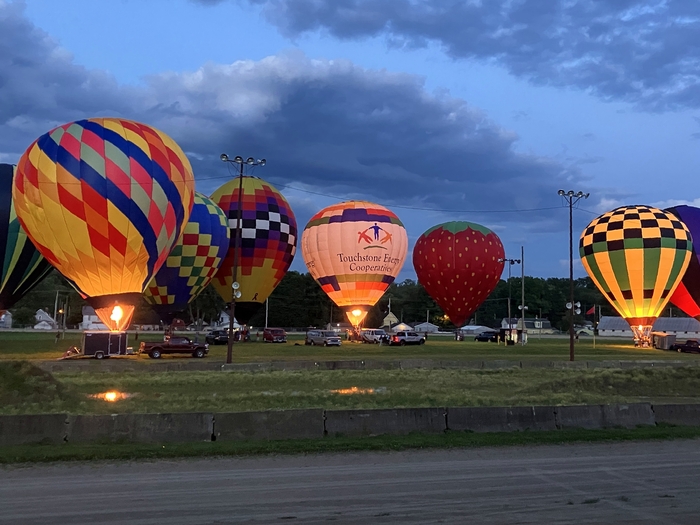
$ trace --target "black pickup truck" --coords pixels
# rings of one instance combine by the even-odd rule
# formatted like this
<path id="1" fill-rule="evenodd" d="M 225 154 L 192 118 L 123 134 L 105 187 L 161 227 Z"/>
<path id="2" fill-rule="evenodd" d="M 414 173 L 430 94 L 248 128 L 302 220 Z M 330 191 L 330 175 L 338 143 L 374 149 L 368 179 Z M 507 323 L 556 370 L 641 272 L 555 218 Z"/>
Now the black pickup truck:
<path id="1" fill-rule="evenodd" d="M 139 349 L 139 353 L 148 355 L 152 358 L 157 359 L 166 354 L 190 354 L 194 357 L 201 358 L 208 354 L 208 344 L 196 343 L 186 337 L 176 336 L 171 336 L 170 338 L 161 342 L 141 342 Z"/>

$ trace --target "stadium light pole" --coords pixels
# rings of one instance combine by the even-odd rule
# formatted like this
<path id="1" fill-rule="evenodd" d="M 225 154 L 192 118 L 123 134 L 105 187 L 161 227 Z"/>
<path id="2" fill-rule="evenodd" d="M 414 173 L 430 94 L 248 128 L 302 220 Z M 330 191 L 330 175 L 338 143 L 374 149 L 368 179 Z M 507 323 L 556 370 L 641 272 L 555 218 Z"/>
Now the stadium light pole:
<path id="1" fill-rule="evenodd" d="M 590 194 L 581 191 L 575 192 L 572 189 L 567 192 L 559 189 L 558 194 L 566 200 L 569 208 L 569 260 L 570 308 L 567 304 L 569 311 L 569 317 L 570 361 L 574 361 L 574 331 L 573 320 L 575 304 L 574 299 L 573 261 L 573 206 L 582 199 L 587 199 Z"/>
<path id="2" fill-rule="evenodd" d="M 497 261 L 501 262 L 508 263 L 508 285 L 509 289 L 508 300 L 508 327 L 509 325 L 508 339 L 512 341 L 512 329 L 511 306 L 511 292 L 512 288 L 511 283 L 511 269 L 512 265 L 521 263 L 520 259 L 501 258 Z"/>
<path id="3" fill-rule="evenodd" d="M 234 235 L 234 255 L 232 273 L 232 292 L 229 315 L 229 325 L 228 344 L 226 361 L 227 365 L 232 363 L 234 335 L 233 329 L 235 314 L 235 308 L 236 298 L 240 297 L 241 293 L 239 283 L 237 282 L 239 261 L 241 246 L 242 224 L 242 201 L 244 166 L 265 166 L 267 160 L 263 159 L 256 160 L 251 157 L 244 160 L 242 156 L 237 156 L 232 159 L 229 158 L 227 154 L 223 153 L 219 156 L 221 161 L 239 165 L 239 181 L 237 207 L 236 229 Z M 229 217 L 229 228 L 231 219 Z"/>

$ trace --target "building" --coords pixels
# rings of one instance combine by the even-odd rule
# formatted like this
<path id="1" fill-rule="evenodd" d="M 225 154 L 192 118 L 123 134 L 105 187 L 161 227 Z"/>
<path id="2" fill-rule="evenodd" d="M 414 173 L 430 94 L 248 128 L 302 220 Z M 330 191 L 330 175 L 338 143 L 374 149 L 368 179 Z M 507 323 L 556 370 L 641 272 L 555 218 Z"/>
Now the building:
<path id="1" fill-rule="evenodd" d="M 395 324 L 399 323 L 399 319 L 391 312 L 389 312 L 384 318 L 382 323 L 381 328 L 386 328 L 388 329 Z"/>
<path id="2" fill-rule="evenodd" d="M 35 316 L 36 323 L 33 328 L 39 330 L 54 330 L 58 328 L 58 326 L 54 319 L 46 312 L 40 308 L 36 313 Z"/>
<path id="3" fill-rule="evenodd" d="M 494 330 L 491 328 L 486 326 L 474 325 L 466 325 L 459 329 L 461 333 L 466 336 L 475 335 L 480 334 L 485 331 Z"/>
<path id="4" fill-rule="evenodd" d="M 429 322 L 424 322 L 414 326 L 414 331 L 422 333 L 434 333 L 439 331 L 439 327 Z"/>
<path id="5" fill-rule="evenodd" d="M 395 333 L 399 331 L 410 331 L 415 330 L 411 326 L 405 323 L 394 323 L 390 328 L 390 330 L 387 330 Z"/>
<path id="6" fill-rule="evenodd" d="M 655 322 L 652 328 L 653 332 L 676 335 L 679 339 L 688 338 L 700 338 L 700 322 L 693 318 L 675 317 L 660 317 Z M 624 318 L 615 316 L 602 316 L 598 325 L 598 335 L 601 337 L 619 337 L 634 338 L 633 333 L 628 323 Z"/>
<path id="7" fill-rule="evenodd" d="M 0 317 L 0 329 L 11 329 L 12 327 L 12 316 L 11 312 L 7 311 L 5 311 Z"/>
<path id="8" fill-rule="evenodd" d="M 94 308 L 90 306 L 83 306 L 81 311 L 83 319 L 79 326 L 79 329 L 84 330 L 108 330 L 108 327 L 102 323 L 102 322 L 96 314 Z"/>
<path id="9" fill-rule="evenodd" d="M 550 334 L 554 334 L 555 330 L 552 328 L 551 323 L 548 319 L 540 318 L 525 318 L 525 330 L 532 334 L 541 334 L 545 335 Z M 501 324 L 501 328 L 506 329 L 510 327 L 515 330 L 522 330 L 522 318 L 511 318 L 510 325 L 509 327 L 508 318 L 503 318 Z"/>

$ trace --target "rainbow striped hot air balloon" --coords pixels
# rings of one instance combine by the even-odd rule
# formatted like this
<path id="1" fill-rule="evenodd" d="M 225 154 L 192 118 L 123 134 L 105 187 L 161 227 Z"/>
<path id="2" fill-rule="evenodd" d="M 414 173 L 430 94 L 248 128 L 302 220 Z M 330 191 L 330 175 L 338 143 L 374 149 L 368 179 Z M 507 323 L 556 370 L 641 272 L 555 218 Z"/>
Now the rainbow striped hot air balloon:
<path id="1" fill-rule="evenodd" d="M 173 314 L 184 309 L 211 281 L 222 263 L 229 246 L 229 236 L 228 221 L 223 211 L 209 198 L 199 193 L 195 193 L 193 208 L 188 222 L 184 228 L 182 236 L 169 255 L 165 263 L 151 280 L 144 293 L 144 297 L 169 325 L 173 319 Z"/>
<path id="2" fill-rule="evenodd" d="M 627 320 L 641 346 L 649 346 L 652 325 L 663 310 L 677 287 L 691 259 L 693 246 L 691 235 L 685 224 L 672 214 L 650 206 L 622 206 L 595 219 L 588 225 L 581 236 L 579 250 L 584 268 L 597 286 L 623 318 Z"/>
<path id="3" fill-rule="evenodd" d="M 96 118 L 72 122 L 58 127 L 39 137 L 20 158 L 13 187 L 13 197 L 19 221 L 41 254 L 68 279 L 96 310 L 97 315 L 109 328 L 121 330 L 130 324 L 134 301 L 138 301 L 147 284 L 163 264 L 180 236 L 183 227 L 188 221 L 194 198 L 194 179 L 189 161 L 177 144 L 165 134 L 144 124 L 116 118 Z"/>
<path id="4" fill-rule="evenodd" d="M 369 310 L 381 297 L 400 271 L 406 258 L 408 242 L 404 226 L 395 214 L 381 205 L 363 201 L 347 201 L 324 208 L 311 218 L 302 235 L 302 253 L 309 272 L 333 301 L 340 307 L 345 308 L 347 317 L 355 327 L 359 326 Z"/>
<path id="5" fill-rule="evenodd" d="M 11 307 L 45 277 L 53 268 L 46 259 L 41 256 L 21 226 L 17 218 L 12 200 L 12 184 L 14 172 L 14 166 L 6 164 L 0 164 L 0 260 L 2 264 L 0 276 L 0 312 Z"/>
<path id="6" fill-rule="evenodd" d="M 241 247 L 237 280 L 241 297 L 236 299 L 236 319 L 242 324 L 247 324 L 286 274 L 296 252 L 297 234 L 296 219 L 287 201 L 272 185 L 257 177 L 243 176 Z M 228 218 L 230 230 L 230 244 L 226 257 L 212 283 L 223 299 L 229 303 L 232 299 L 233 270 L 238 212 L 238 190 L 241 179 L 237 177 L 223 185 L 210 196 L 224 211 Z"/>

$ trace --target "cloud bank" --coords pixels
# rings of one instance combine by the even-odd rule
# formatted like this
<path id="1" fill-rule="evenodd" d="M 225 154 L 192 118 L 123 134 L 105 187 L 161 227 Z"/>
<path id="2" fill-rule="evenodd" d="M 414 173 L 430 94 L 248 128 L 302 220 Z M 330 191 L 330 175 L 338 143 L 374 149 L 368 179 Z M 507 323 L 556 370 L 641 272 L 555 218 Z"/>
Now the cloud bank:
<path id="1" fill-rule="evenodd" d="M 391 0 L 246 0 L 251 4 L 262 6 L 266 18 L 288 37 L 321 30 L 341 39 L 385 37 L 389 46 L 413 48 L 435 43 L 454 59 L 474 59 L 500 65 L 516 76 L 538 84 L 576 88 L 588 91 L 601 98 L 627 101 L 649 110 L 662 110 L 700 106 L 700 46 L 697 36 L 700 31 L 700 3 L 686 0 L 462 0 Z M 225 0 L 191 0 L 206 5 L 213 5 Z"/>

